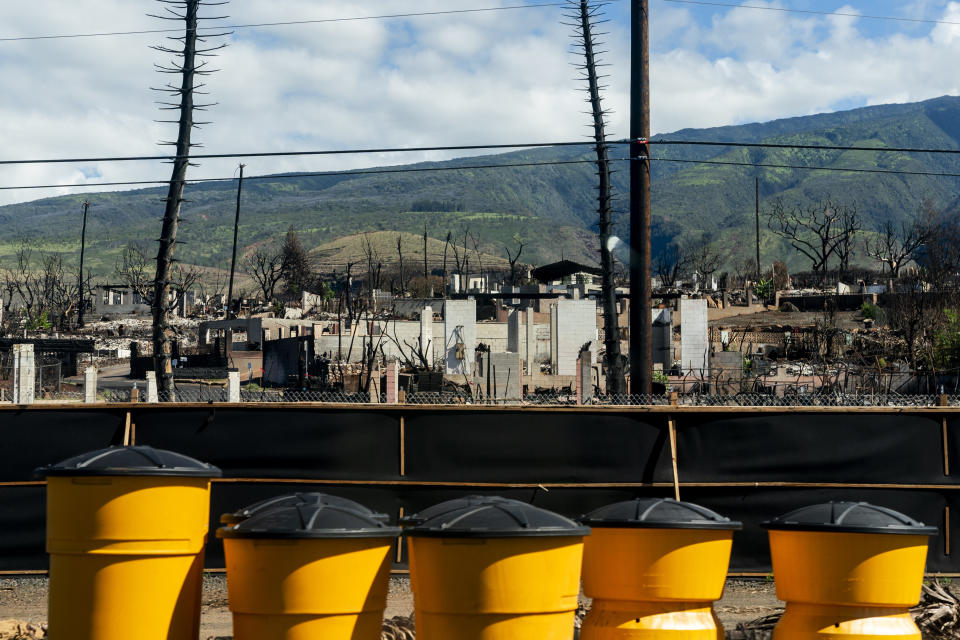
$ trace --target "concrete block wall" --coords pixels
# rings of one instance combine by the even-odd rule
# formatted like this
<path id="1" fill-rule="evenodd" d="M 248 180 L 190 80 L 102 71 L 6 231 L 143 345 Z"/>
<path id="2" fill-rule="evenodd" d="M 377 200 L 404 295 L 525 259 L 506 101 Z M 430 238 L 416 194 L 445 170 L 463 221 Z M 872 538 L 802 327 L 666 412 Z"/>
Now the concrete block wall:
<path id="1" fill-rule="evenodd" d="M 488 387 L 490 397 L 499 399 L 518 400 L 522 395 L 522 383 L 523 375 L 520 354 L 509 352 L 497 353 L 482 354 L 484 359 L 489 359 L 489 363 L 485 361 L 477 363 L 477 371 L 476 382 L 480 391 L 484 394 L 488 394 Z"/>
<path id="2" fill-rule="evenodd" d="M 483 322 L 476 324 L 477 342 L 485 344 L 489 346 L 493 352 L 505 352 L 509 351 L 508 322 Z"/>
<path id="3" fill-rule="evenodd" d="M 473 372 L 474 358 L 474 352 L 477 342 L 476 300 L 450 300 L 445 304 L 444 323 L 444 345 L 445 363 L 444 370 L 446 374 L 460 374 L 469 375 Z M 462 359 L 457 358 L 457 344 L 462 344 Z"/>
<path id="4" fill-rule="evenodd" d="M 430 362 L 434 361 L 435 344 L 433 328 L 433 311 L 431 306 L 425 306 L 421 312 L 419 342 L 420 349 L 424 354 L 425 358 Z"/>
<path id="5" fill-rule="evenodd" d="M 580 349 L 585 343 L 590 342 L 590 349 L 595 362 L 597 358 L 598 340 L 596 302 L 592 300 L 562 300 L 557 300 L 555 325 L 556 327 L 554 372 L 559 375 L 576 375 Z"/>
<path id="6" fill-rule="evenodd" d="M 662 371 L 669 371 L 673 365 L 673 326 L 672 311 L 668 309 L 652 309 L 652 339 L 653 363 L 662 365 Z"/>
<path id="7" fill-rule="evenodd" d="M 684 374 L 691 373 L 709 373 L 709 343 L 708 336 L 707 303 L 705 299 L 682 299 L 680 303 L 681 325 L 681 368 Z"/>
<path id="8" fill-rule="evenodd" d="M 14 404 L 33 404 L 35 397 L 36 373 L 34 344 L 13 344 L 13 379 L 12 398 Z"/>
<path id="9" fill-rule="evenodd" d="M 399 320 L 386 323 L 378 322 L 376 326 L 400 343 L 400 348 L 392 339 L 375 337 L 374 342 L 379 341 L 387 359 L 397 358 L 403 360 L 400 352 L 401 348 L 409 355 L 410 350 L 405 343 L 416 345 L 422 335 L 432 335 L 432 354 L 434 362 L 441 363 L 446 368 L 449 345 L 446 320 L 438 322 L 434 321 L 428 323 L 414 320 Z M 447 301 L 453 303 L 452 312 L 458 319 L 466 321 L 473 337 L 471 351 L 480 343 L 488 345 L 493 352 L 509 352 L 510 348 L 509 322 L 475 322 L 475 301 L 463 301 Z M 549 361 L 551 336 L 549 324 L 521 324 L 519 335 L 519 354 L 526 360 L 527 344 L 532 344 L 531 356 L 535 362 Z M 316 353 L 336 358 L 339 346 L 345 359 L 350 348 L 351 333 L 341 335 L 314 335 Z M 353 340 L 353 349 L 349 356 L 350 362 L 360 362 L 363 350 L 363 341 L 367 335 L 367 322 L 359 322 L 357 326 L 356 336 Z M 245 365 L 234 365 L 241 369 L 241 377 Z M 462 308 L 461 303 L 467 303 L 467 311 Z"/>

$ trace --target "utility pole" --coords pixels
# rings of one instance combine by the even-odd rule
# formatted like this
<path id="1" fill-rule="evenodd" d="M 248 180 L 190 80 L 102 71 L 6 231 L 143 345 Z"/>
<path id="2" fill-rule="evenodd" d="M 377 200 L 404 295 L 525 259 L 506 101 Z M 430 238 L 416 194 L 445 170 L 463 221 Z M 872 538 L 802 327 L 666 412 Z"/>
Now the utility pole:
<path id="1" fill-rule="evenodd" d="M 759 177 L 755 177 L 755 202 L 756 224 L 756 257 L 757 281 L 759 281 L 762 272 L 760 260 L 760 234 L 759 211 Z"/>
<path id="2" fill-rule="evenodd" d="M 81 329 L 84 325 L 84 309 L 85 303 L 84 280 L 83 274 L 84 270 L 85 236 L 87 221 L 87 216 L 90 204 L 90 201 L 84 201 L 82 206 L 83 208 L 83 218 L 81 236 L 81 242 L 79 268 L 78 289 L 79 295 L 77 325 Z"/>
<path id="3" fill-rule="evenodd" d="M 649 52 L 648 18 L 649 0 L 631 0 L 631 29 L 630 182 L 630 296 L 631 304 L 630 329 L 631 394 L 650 394 L 652 389 L 652 372 L 651 237 L 651 222 L 650 169 L 648 140 L 650 133 Z"/>
<path id="4" fill-rule="evenodd" d="M 226 317 L 228 319 L 232 317 L 232 306 L 234 278 L 237 252 L 239 217 L 240 217 L 241 197 L 243 180 L 244 164 L 239 164 L 239 177 L 234 228 L 233 248 L 230 275 L 228 289 Z"/>

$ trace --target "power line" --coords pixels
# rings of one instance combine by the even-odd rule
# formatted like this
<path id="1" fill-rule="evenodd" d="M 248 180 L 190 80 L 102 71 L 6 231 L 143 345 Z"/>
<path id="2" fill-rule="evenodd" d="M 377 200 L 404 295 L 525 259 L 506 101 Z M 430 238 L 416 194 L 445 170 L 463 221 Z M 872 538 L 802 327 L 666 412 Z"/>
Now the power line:
<path id="1" fill-rule="evenodd" d="M 525 4 L 504 6 L 422 12 L 413 12 L 367 16 L 274 22 L 226 25 L 198 28 L 198 32 L 206 30 L 221 31 L 225 29 L 235 29 L 301 25 L 415 17 L 475 13 L 565 6 L 565 2 L 553 2 L 551 3 Z M 183 33 L 184 29 L 149 29 L 140 30 L 32 36 L 8 37 L 0 38 L 0 42 L 87 38 L 132 35 L 141 35 L 171 33 Z"/>
<path id="2" fill-rule="evenodd" d="M 282 180 L 315 177 L 326 177 L 407 173 L 421 172 L 508 168 L 514 168 L 584 164 L 595 164 L 594 160 L 573 160 L 538 162 L 428 167 L 318 172 L 302 172 L 286 174 L 274 174 L 245 177 L 245 180 Z M 835 167 L 728 161 L 664 158 L 651 157 L 651 161 L 690 164 L 696 164 L 819 171 L 939 177 L 960 177 L 960 173 Z M 153 180 L 151 181 L 130 181 L 87 183 L 82 184 L 68 183 L 36 185 L 0 186 L 0 191 L 63 188 L 92 188 L 110 186 L 131 186 L 164 185 L 169 184 L 170 180 Z M 222 177 L 218 178 L 186 179 L 185 184 L 202 184 L 234 181 L 236 177 Z M 612 158 L 613 162 L 623 162 L 631 160 L 630 158 Z"/>
<path id="3" fill-rule="evenodd" d="M 275 152 L 253 152 L 210 154 L 190 154 L 190 160 L 211 159 L 339 155 L 472 150 L 586 146 L 592 146 L 591 141 L 575 142 L 558 142 L 459 145 L 395 148 L 377 148 Z M 648 144 L 665 146 L 678 145 L 763 148 L 818 150 L 946 154 L 960 154 L 960 149 L 856 146 L 745 142 L 688 140 L 650 139 Z M 88 163 L 147 161 L 174 161 L 178 156 L 158 155 L 154 156 L 129 156 L 0 160 L 0 165 Z M 630 145 L 630 140 L 609 140 L 606 145 Z"/>
<path id="4" fill-rule="evenodd" d="M 244 181 L 259 180 L 282 180 L 312 177 L 371 175 L 441 171 L 454 171 L 463 170 L 530 167 L 584 164 L 595 164 L 595 160 L 572 160 L 568 161 L 554 161 L 515 163 L 431 167 L 412 167 L 404 168 L 295 173 L 252 176 L 245 176 Z M 85 183 L 9 186 L 0 186 L 0 190 L 16 190 L 66 188 L 84 188 L 110 186 L 163 185 L 170 184 L 170 180 L 153 180 L 151 181 L 130 181 Z M 186 184 L 198 184 L 234 181 L 236 177 L 221 177 L 216 178 L 189 179 L 182 181 Z M 611 161 L 626 161 L 628 158 L 616 158 Z"/>
<path id="5" fill-rule="evenodd" d="M 859 14 L 855 13 L 830 11 L 796 9 L 765 6 L 748 5 L 702 0 L 661 0 L 665 2 L 695 5 L 722 7 L 736 9 L 748 9 L 789 13 L 810 14 L 815 15 L 860 18 L 914 23 L 933 24 L 960 25 L 960 22 L 942 20 L 887 16 Z"/>
<path id="6" fill-rule="evenodd" d="M 592 142 L 555 142 L 465 145 L 424 147 L 353 149 L 279 152 L 261 152 L 210 154 L 190 154 L 189 160 L 272 157 L 339 155 L 443 151 L 553 147 L 578 146 L 590 146 Z M 14 160 L 0 160 L 0 165 L 77 163 L 146 161 L 174 161 L 178 156 L 162 155 L 164 156 L 131 156 L 76 158 L 61 158 Z M 608 145 L 621 144 L 629 144 L 628 140 L 606 142 Z"/>
<path id="7" fill-rule="evenodd" d="M 659 140 L 649 140 L 649 144 L 701 146 L 716 146 L 762 148 L 817 150 L 853 151 L 882 152 L 917 153 L 949 154 L 960 154 L 960 149 L 926 148 L 884 147 L 829 145 L 793 144 L 785 143 L 757 143 L 709 141 L 657 139 Z"/>

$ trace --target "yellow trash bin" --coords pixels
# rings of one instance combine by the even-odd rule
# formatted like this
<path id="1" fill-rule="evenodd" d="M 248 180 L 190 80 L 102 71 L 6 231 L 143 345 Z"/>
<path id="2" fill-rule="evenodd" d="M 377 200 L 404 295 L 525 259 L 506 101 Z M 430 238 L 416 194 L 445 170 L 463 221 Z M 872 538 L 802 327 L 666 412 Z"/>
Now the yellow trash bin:
<path id="1" fill-rule="evenodd" d="M 379 513 L 361 504 L 351 500 L 318 492 L 298 492 L 293 494 L 286 494 L 265 499 L 242 508 L 234 512 L 222 514 L 220 518 L 220 523 L 226 525 L 234 525 L 261 513 L 278 508 L 305 505 L 324 505 L 347 508 L 383 522 L 389 522 L 388 514 Z"/>
<path id="2" fill-rule="evenodd" d="M 145 446 L 113 447 L 89 453 L 37 470 L 38 475 L 47 479 L 47 550 L 50 555 L 49 598 L 49 635 L 60 640 L 194 640 L 198 637 L 204 549 L 209 523 L 210 478 L 222 475 L 219 469 L 186 456 Z"/>
<path id="3" fill-rule="evenodd" d="M 656 639 L 723 640 L 724 632 L 713 611 L 713 602 L 722 596 L 730 558 L 733 532 L 743 526 L 701 506 L 669 499 L 647 498 L 616 503 L 596 510 L 582 517 L 581 522 L 591 527 L 592 534 L 585 542 L 583 574 L 584 593 L 594 601 L 582 625 L 580 640 L 651 640 Z"/>
<path id="4" fill-rule="evenodd" d="M 235 525 L 219 528 L 216 535 L 224 540 L 230 608 L 233 614 L 233 636 L 235 640 L 375 640 L 379 639 L 389 582 L 392 549 L 401 529 L 385 525 L 383 516 L 349 500 L 315 494 L 307 502 L 295 496 L 277 498 L 272 509 L 262 505 L 256 512 Z"/>
<path id="5" fill-rule="evenodd" d="M 784 615 L 773 632 L 775 640 L 822 638 L 882 638 L 892 640 L 920 640 L 921 634 L 909 613 L 909 608 L 917 604 L 920 597 L 929 536 L 937 533 L 937 528 L 926 526 L 899 512 L 862 502 L 832 502 L 802 508 L 764 523 L 769 532 L 771 554 L 778 598 L 787 602 Z"/>
<path id="6" fill-rule="evenodd" d="M 575 614 L 578 602 L 583 539 L 591 530 L 560 515 L 519 501 L 496 497 L 471 496 L 442 503 L 406 519 L 410 565 L 418 640 L 570 640 L 573 635 Z"/>

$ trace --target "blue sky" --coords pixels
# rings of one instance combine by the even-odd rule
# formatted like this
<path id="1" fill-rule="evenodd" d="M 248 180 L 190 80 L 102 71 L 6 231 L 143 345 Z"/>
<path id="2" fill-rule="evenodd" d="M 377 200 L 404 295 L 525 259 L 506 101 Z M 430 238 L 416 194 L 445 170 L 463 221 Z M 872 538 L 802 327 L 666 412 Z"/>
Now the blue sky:
<path id="1" fill-rule="evenodd" d="M 571 72 L 570 35 L 555 7 L 383 20 L 369 20 L 237 30 L 215 65 L 222 70 L 208 80 L 211 100 L 217 103 L 199 137 L 209 152 L 278 151 L 578 140 L 586 134 L 582 97 Z M 866 105 L 921 100 L 960 92 L 960 26 L 793 13 L 650 0 L 652 45 L 652 115 L 654 132 L 770 120 Z M 152 69 L 167 58 L 147 47 L 162 40 L 157 34 L 80 39 L 0 42 L 0 138 L 5 142 L 0 157 L 78 157 L 157 154 L 157 142 L 175 135 L 174 126 L 160 123 L 150 88 L 163 80 Z M 107 0 L 65 3 L 60 0 L 34 0 L 30 3 L 0 2 L 0 37 L 143 29 L 169 25 L 147 17 L 154 3 Z M 235 0 L 224 10 L 233 24 L 334 18 L 514 5 L 518 0 L 359 0 L 349 3 L 326 0 Z M 0 185 L 93 183 L 99 181 L 164 179 L 169 167 L 160 163 L 87 163 L 83 165 L 0 166 Z M 960 22 L 960 1 L 934 0 L 743 0 L 746 5 Z M 610 3 L 607 106 L 613 110 L 608 134 L 625 137 L 628 130 L 629 60 L 628 0 Z M 351 168 L 446 158 L 456 154 L 434 152 L 250 160 L 247 174 Z M 236 161 L 207 161 L 190 173 L 195 177 L 233 176 Z M 77 190 L 68 187 L 46 190 L 0 192 L 0 204 Z"/>

